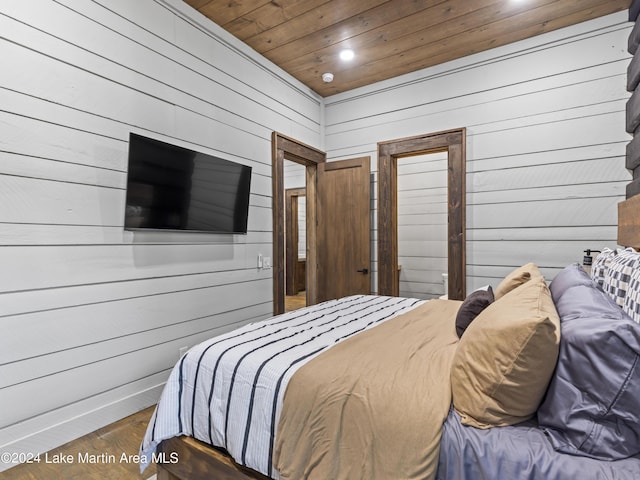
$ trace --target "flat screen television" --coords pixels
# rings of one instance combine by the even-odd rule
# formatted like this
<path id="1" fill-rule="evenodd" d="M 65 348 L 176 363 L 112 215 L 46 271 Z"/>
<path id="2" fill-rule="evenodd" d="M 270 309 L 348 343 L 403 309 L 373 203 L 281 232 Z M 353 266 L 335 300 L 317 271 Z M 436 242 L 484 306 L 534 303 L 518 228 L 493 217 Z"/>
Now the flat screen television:
<path id="1" fill-rule="evenodd" d="M 246 234 L 250 195 L 251 167 L 210 155 L 131 133 L 129 141 L 125 220 L 124 225 L 127 230 L 149 229 Z"/>

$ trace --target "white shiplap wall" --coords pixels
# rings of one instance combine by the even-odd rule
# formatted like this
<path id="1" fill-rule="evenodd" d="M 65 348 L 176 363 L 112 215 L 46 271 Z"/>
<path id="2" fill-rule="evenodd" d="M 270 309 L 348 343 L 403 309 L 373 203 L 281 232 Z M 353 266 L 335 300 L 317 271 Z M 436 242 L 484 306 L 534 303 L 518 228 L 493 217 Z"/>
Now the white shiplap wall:
<path id="1" fill-rule="evenodd" d="M 377 158 L 377 142 L 462 127 L 467 127 L 467 291 L 486 284 L 494 284 L 513 268 L 529 261 L 538 263 L 549 280 L 560 268 L 582 258 L 582 249 L 616 245 L 617 203 L 624 198 L 625 185 L 630 177 L 624 166 L 625 147 L 631 138 L 625 133 L 626 71 L 630 58 L 626 48 L 631 26 L 627 20 L 627 11 L 588 22 L 325 99 L 325 147 L 330 160 L 367 155 Z M 371 266 L 375 276 L 377 261 L 375 255 Z"/>
<path id="2" fill-rule="evenodd" d="M 298 199 L 298 259 L 306 259 L 306 196 L 299 196 Z"/>
<path id="3" fill-rule="evenodd" d="M 8 0 L 0 3 L 0 125 L 0 268 L 0 452 L 42 452 L 154 403 L 181 347 L 192 346 L 205 338 L 272 313 L 272 270 L 257 270 L 257 253 L 271 255 L 271 133 L 273 129 L 312 145 L 322 146 L 322 100 L 178 0 Z M 123 227 L 128 135 L 131 131 L 253 166 L 248 235 L 229 235 L 124 232 Z"/>

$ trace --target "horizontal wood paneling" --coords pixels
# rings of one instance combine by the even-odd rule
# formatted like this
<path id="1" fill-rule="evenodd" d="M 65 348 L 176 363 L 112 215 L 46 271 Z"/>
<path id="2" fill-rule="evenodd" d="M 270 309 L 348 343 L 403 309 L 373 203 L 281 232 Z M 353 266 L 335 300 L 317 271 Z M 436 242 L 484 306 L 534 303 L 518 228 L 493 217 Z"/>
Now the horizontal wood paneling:
<path id="1" fill-rule="evenodd" d="M 0 415 L 0 450 L 42 452 L 154 403 L 180 349 L 243 324 L 269 316 L 272 311 L 272 270 L 257 268 L 257 254 L 271 256 L 271 132 L 276 129 L 311 145 L 321 145 L 322 100 L 215 26 L 208 30 L 185 4 L 171 0 L 62 0 L 4 3 L 0 5 L 1 54 L 2 60 L 0 122 L 2 126 L 0 177 L 0 262 L 4 271 L 0 279 L 0 324 L 5 332 L 0 339 L 0 395 L 4 407 Z M 135 132 L 249 165 L 253 170 L 247 235 L 192 234 L 176 232 L 123 231 L 129 132 Z"/>
<path id="2" fill-rule="evenodd" d="M 257 281 L 231 282 L 215 286 L 204 286 L 196 289 L 155 294 L 150 300 L 149 295 L 126 298 L 122 300 L 96 303 L 74 307 L 61 308 L 51 311 L 26 313 L 4 321 L 8 341 L 15 345 L 19 353 L 5 351 L 0 358 L 0 365 L 16 365 L 20 361 L 99 344 L 132 335 L 153 331 L 154 335 L 160 336 L 159 329 L 181 325 L 188 331 L 188 323 L 207 318 L 212 328 L 218 323 L 229 322 L 227 313 L 248 306 L 269 303 L 269 278 Z M 240 289 L 252 290 L 240 299 L 234 293 Z M 207 296 L 219 299 L 213 307 L 204 300 Z M 10 377 L 2 377 L 0 387 L 12 384 Z M 28 376 L 38 376 L 34 370 L 29 369 Z M 262 306 L 261 313 L 268 313 L 268 308 Z M 92 353 L 102 347 L 91 347 Z M 84 360 L 90 358 L 89 354 L 80 357 Z M 139 320 L 133 312 L 139 312 Z M 54 368 L 51 364 L 45 368 Z M 241 322 L 238 318 L 234 323 Z"/>
<path id="3" fill-rule="evenodd" d="M 626 75 L 631 56 L 625 51 L 631 27 L 624 13 L 612 15 L 421 71 L 404 77 L 326 99 L 326 148 L 330 159 L 375 152 L 375 142 L 461 127 L 467 127 L 467 291 L 488 284 L 496 284 L 512 269 L 529 261 L 539 262 L 549 280 L 566 264 L 582 260 L 582 250 L 616 245 L 617 203 L 624 197 L 629 175 L 625 168 L 625 149 L 630 138 L 625 131 Z M 375 276 L 377 263 L 375 253 L 372 267 Z"/>
<path id="4" fill-rule="evenodd" d="M 11 452 L 29 451 L 30 448 L 36 448 L 36 451 L 45 451 L 53 439 L 60 438 L 74 439 L 83 435 L 91 424 L 103 423 L 108 424 L 125 417 L 131 409 L 138 411 L 144 409 L 146 405 L 151 404 L 157 400 L 170 369 L 88 398 L 83 399 L 61 408 L 50 411 L 35 417 L 2 429 L 0 433 L 0 441 Z M 43 436 L 41 429 L 41 425 L 52 425 Z"/>
<path id="5" fill-rule="evenodd" d="M 167 310 L 166 315 L 174 314 L 172 326 L 153 326 L 147 330 L 128 335 L 123 332 L 118 338 L 109 338 L 108 334 L 98 342 L 78 347 L 71 347 L 41 356 L 18 360 L 20 364 L 2 365 L 3 379 L 1 386 L 4 398 L 13 400 L 14 408 L 5 410 L 0 414 L 0 423 L 3 427 L 39 414 L 45 410 L 57 408 L 73 403 L 80 393 L 85 398 L 144 377 L 150 374 L 171 368 L 178 359 L 178 349 L 184 346 L 191 346 L 230 329 L 264 317 L 270 310 L 270 288 L 261 289 L 262 304 L 229 312 L 214 310 L 206 317 L 187 320 L 183 312 L 176 313 L 177 307 Z M 58 334 L 47 340 L 50 344 L 57 345 L 56 341 L 63 335 L 73 332 L 66 323 L 56 329 L 52 326 L 43 330 L 49 333 L 57 329 Z M 90 326 L 100 326 L 104 321 L 104 315 L 99 315 L 94 322 L 85 321 L 84 329 Z M 127 367 L 127 356 L 136 354 L 138 365 Z M 39 396 L 33 393 L 45 388 L 50 392 L 56 391 L 56 395 Z M 175 297 L 185 305 L 189 305 L 190 298 L 184 295 Z M 209 294 L 220 295 L 225 293 L 225 288 L 209 292 Z M 56 385 L 78 385 L 73 389 L 56 387 Z M 34 398 L 28 402 L 20 402 L 20 398 Z M 231 292 L 239 285 L 232 285 L 226 291 Z M 29 376 L 20 371 L 28 367 Z M 46 335 L 36 335 L 33 340 L 37 340 Z M 109 312 L 109 307 L 104 307 L 99 310 Z M 123 371 L 127 371 L 127 378 L 123 377 Z M 113 325 L 112 332 L 119 326 Z M 117 361 L 121 367 L 115 367 Z"/>
<path id="6" fill-rule="evenodd" d="M 285 102 L 289 89 L 282 89 L 282 80 L 273 82 L 277 77 L 263 66 L 255 62 L 238 61 L 239 51 L 226 35 L 223 41 L 217 36 L 221 31 L 211 32 L 175 15 L 166 7 L 162 14 L 153 0 L 142 0 L 133 4 L 123 0 L 86 2 L 75 0 L 64 0 L 57 3 L 35 0 L 33 6 L 39 10 L 35 17 L 30 8 L 18 5 L 7 7 L 7 14 L 36 27 L 46 24 L 45 32 L 52 32 L 47 22 L 52 15 L 59 19 L 56 35 L 75 56 L 83 54 L 72 48 L 75 44 L 89 50 L 87 57 L 96 52 L 101 57 L 93 61 L 98 65 L 90 72 L 111 75 L 110 69 L 122 69 L 124 75 L 134 80 L 133 86 L 151 94 L 162 93 L 158 98 L 186 107 L 207 104 L 221 114 L 225 111 L 231 113 L 230 117 L 241 118 L 240 123 L 245 129 L 253 123 L 269 130 L 269 120 L 274 121 L 283 114 L 290 116 L 298 123 L 316 128 L 318 99 L 298 92 Z M 264 108 L 261 117 L 249 119 L 242 107 L 252 108 L 257 104 Z M 51 48 L 55 49 L 54 57 L 67 60 L 54 42 Z M 168 28 L 171 35 L 158 35 L 158 28 Z M 244 75 L 251 75 L 261 83 L 246 81 Z M 190 14 L 188 8 L 181 9 Z"/>

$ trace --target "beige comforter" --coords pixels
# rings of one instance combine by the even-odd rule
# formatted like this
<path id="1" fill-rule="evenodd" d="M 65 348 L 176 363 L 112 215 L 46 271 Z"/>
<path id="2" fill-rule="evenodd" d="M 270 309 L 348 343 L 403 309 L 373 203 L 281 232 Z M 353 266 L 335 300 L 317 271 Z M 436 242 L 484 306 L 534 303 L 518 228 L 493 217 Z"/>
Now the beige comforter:
<path id="1" fill-rule="evenodd" d="M 335 480 L 348 479 L 376 480 L 429 479 L 434 477 L 437 469 L 441 431 L 451 404 L 450 369 L 458 340 L 455 331 L 455 316 L 461 302 L 445 300 L 432 300 L 409 312 L 339 343 L 298 370 L 288 384 L 279 423 L 273 460 L 283 479 Z"/>

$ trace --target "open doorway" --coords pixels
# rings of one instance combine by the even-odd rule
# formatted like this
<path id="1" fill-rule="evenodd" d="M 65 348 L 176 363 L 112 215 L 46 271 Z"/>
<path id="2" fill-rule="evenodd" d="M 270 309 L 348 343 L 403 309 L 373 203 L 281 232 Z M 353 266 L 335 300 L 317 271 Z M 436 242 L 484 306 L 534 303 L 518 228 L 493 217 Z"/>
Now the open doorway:
<path id="1" fill-rule="evenodd" d="M 371 180 L 370 157 L 362 157 L 326 162 L 326 154 L 274 131 L 272 138 L 273 258 L 273 284 L 274 314 L 284 313 L 285 309 L 285 236 L 285 192 L 284 169 L 285 161 L 291 161 L 305 166 L 306 204 L 306 305 L 314 305 L 322 301 L 351 295 L 371 293 L 370 269 L 371 265 L 371 195 L 370 190 Z"/>
<path id="2" fill-rule="evenodd" d="M 274 269 L 273 288 L 273 306 L 274 316 L 285 312 L 286 283 L 285 278 L 286 267 L 285 262 L 286 242 L 285 213 L 286 206 L 285 191 L 285 162 L 291 162 L 303 166 L 305 171 L 306 209 L 306 281 L 305 290 L 306 304 L 311 305 L 317 303 L 317 290 L 316 286 L 317 278 L 317 249 L 315 240 L 316 232 L 316 177 L 318 164 L 326 162 L 326 153 L 276 132 L 272 132 L 272 187 L 273 209 L 273 265 Z"/>
<path id="3" fill-rule="evenodd" d="M 398 233 L 398 159 L 422 154 L 443 152 L 447 152 L 447 269 L 448 281 L 447 292 L 449 298 L 461 300 L 466 297 L 466 185 L 466 129 L 457 129 L 378 143 L 378 294 L 399 296 Z"/>
<path id="4" fill-rule="evenodd" d="M 284 169 L 285 195 L 285 312 L 301 308 L 307 305 L 306 292 L 306 259 L 307 255 L 306 234 L 306 166 L 289 161 L 285 161 Z"/>
<path id="5" fill-rule="evenodd" d="M 398 216 L 397 226 L 399 278 L 399 296 L 404 297 L 426 299 L 433 299 L 447 295 L 448 277 L 447 229 L 448 213 L 447 190 L 448 152 L 438 152 L 398 158 L 397 200 Z"/>

